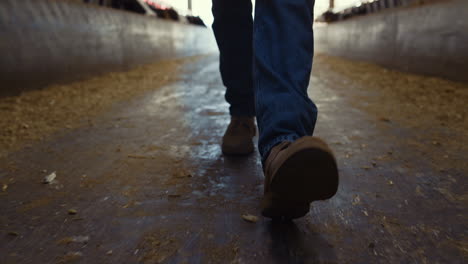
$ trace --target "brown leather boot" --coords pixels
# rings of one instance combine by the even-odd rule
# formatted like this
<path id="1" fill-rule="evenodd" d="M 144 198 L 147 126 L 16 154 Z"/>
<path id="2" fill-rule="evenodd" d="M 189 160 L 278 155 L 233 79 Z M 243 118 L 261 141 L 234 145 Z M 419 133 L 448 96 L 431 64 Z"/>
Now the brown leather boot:
<path id="1" fill-rule="evenodd" d="M 262 212 L 263 216 L 275 219 L 293 219 L 301 217 L 307 214 L 310 209 L 310 204 L 312 201 L 329 199 L 337 192 L 338 184 L 338 171 L 336 162 L 333 154 L 325 142 L 318 138 L 310 136 L 305 136 L 293 142 L 286 141 L 275 146 L 271 151 L 264 165 L 265 180 L 264 191 L 264 197 L 262 203 Z"/>
<path id="2" fill-rule="evenodd" d="M 256 128 L 254 120 L 254 117 L 238 117 L 232 116 L 231 121 L 223 137 L 222 142 L 222 152 L 227 155 L 246 155 L 252 153 L 254 150 L 254 146 L 252 138 L 256 135 Z"/>

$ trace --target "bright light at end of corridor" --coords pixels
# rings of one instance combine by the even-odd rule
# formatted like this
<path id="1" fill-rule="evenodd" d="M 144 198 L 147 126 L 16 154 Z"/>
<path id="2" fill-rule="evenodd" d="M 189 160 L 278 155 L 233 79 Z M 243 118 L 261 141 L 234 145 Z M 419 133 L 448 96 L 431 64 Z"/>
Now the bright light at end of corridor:
<path id="1" fill-rule="evenodd" d="M 193 15 L 198 16 L 202 18 L 206 25 L 210 27 L 213 21 L 213 17 L 211 12 L 212 0 L 192 0 L 192 11 Z M 316 17 L 324 12 L 328 9 L 329 4 L 329 0 L 315 0 L 315 9 L 314 14 Z M 187 10 L 188 4 L 188 0 L 166 0 L 165 2 L 170 4 L 177 9 L 183 10 Z M 335 0 L 335 6 L 339 8 L 342 7 L 352 6 L 354 4 L 361 1 L 355 0 Z M 255 0 L 253 0 L 252 3 L 255 4 Z"/>

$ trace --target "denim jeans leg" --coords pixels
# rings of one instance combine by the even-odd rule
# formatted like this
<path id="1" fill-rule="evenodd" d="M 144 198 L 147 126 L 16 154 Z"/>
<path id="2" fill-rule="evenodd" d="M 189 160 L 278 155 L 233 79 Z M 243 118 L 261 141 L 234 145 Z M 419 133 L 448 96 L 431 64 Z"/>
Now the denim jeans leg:
<path id="1" fill-rule="evenodd" d="M 251 0 L 213 0 L 212 12 L 214 16 L 214 21 L 212 26 L 220 53 L 220 71 L 224 86 L 226 87 L 225 99 L 230 105 L 230 114 L 234 116 L 255 116 L 255 109 L 253 85 L 252 58 L 252 40 L 253 28 L 252 7 Z"/>
<path id="2" fill-rule="evenodd" d="M 253 44 L 254 48 L 253 61 L 255 100 L 257 122 L 259 129 L 259 150 L 264 162 L 272 147 L 283 141 L 293 141 L 300 137 L 313 134 L 317 116 L 317 108 L 308 96 L 307 91 L 312 66 L 313 52 L 313 28 L 312 30 L 314 0 L 256 0 Z"/>

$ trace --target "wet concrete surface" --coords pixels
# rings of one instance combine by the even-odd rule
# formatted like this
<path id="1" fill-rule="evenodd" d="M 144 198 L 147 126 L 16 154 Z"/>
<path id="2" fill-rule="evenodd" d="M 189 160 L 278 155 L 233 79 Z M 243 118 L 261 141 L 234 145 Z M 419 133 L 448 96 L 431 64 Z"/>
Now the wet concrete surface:
<path id="1" fill-rule="evenodd" d="M 310 94 L 320 108 L 316 134 L 328 141 L 336 153 L 341 175 L 340 187 L 337 195 L 329 201 L 315 202 L 309 215 L 292 223 L 275 223 L 261 217 L 259 203 L 262 193 L 263 175 L 257 152 L 248 157 L 226 157 L 221 154 L 219 143 L 229 120 L 227 105 L 223 99 L 224 92 L 218 72 L 217 56 L 212 55 L 187 65 L 180 80 L 157 90 L 118 104 L 95 120 L 92 126 L 84 126 L 17 152 L 0 161 L 0 180 L 8 183 L 8 189 L 0 193 L 0 263 L 332 263 L 466 263 L 468 249 L 467 232 L 466 166 L 445 168 L 439 159 L 426 158 L 414 143 L 424 144 L 427 139 L 422 131 L 393 122 L 376 121 L 376 117 L 354 106 L 351 99 L 352 90 L 346 92 L 331 86 L 319 71 L 312 76 Z M 425 150 L 464 160 L 466 155 L 465 149 L 443 149 L 439 146 L 426 146 Z M 245 213 L 259 216 L 259 222 L 249 224 L 240 217 Z M 58 175 L 52 184 L 41 184 L 43 177 L 54 171 Z M 70 214 L 70 209 L 76 210 L 76 214 Z"/>

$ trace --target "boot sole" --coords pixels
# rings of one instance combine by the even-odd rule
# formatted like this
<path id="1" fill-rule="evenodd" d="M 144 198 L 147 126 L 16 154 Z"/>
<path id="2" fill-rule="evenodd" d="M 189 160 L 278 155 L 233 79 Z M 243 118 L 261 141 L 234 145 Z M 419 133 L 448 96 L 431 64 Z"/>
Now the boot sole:
<path id="1" fill-rule="evenodd" d="M 337 165 L 332 153 L 322 148 L 316 146 L 302 147 L 300 145 L 296 153 L 293 149 L 293 154 L 286 159 L 276 172 L 271 183 L 271 193 L 266 195 L 264 199 L 270 199 L 270 206 L 261 211 L 264 216 L 272 218 L 280 218 L 293 219 L 301 217 L 305 215 L 309 212 L 311 201 L 324 200 L 332 197 L 336 194 L 339 182 Z"/>

